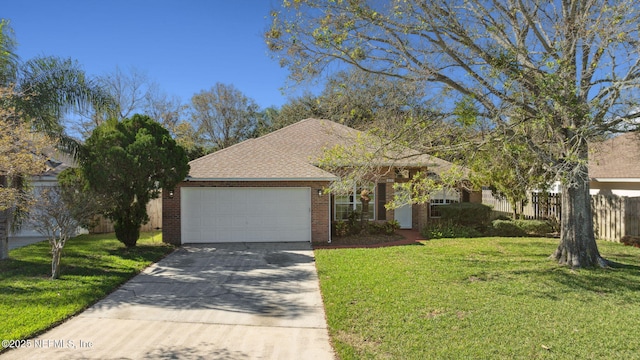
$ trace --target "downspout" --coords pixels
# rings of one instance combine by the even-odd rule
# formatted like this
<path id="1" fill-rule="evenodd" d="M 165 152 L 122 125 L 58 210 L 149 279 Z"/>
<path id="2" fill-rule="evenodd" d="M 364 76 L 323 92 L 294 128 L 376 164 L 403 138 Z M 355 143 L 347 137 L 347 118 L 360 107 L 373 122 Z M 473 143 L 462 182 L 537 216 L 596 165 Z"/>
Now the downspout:
<path id="1" fill-rule="evenodd" d="M 331 244 L 332 240 L 332 220 L 331 215 L 332 201 L 332 197 L 331 193 L 328 193 L 327 196 L 329 197 L 328 206 L 328 220 L 329 218 L 328 227 L 328 232 L 329 236 L 328 243 Z"/>
<path id="2" fill-rule="evenodd" d="M 327 244 L 331 244 L 331 219 L 331 193 L 327 193 L 327 195 L 329 198 L 329 206 L 327 206 L 327 211 L 330 212 L 326 215 L 328 215 L 329 223 L 329 241 L 327 241 Z"/>

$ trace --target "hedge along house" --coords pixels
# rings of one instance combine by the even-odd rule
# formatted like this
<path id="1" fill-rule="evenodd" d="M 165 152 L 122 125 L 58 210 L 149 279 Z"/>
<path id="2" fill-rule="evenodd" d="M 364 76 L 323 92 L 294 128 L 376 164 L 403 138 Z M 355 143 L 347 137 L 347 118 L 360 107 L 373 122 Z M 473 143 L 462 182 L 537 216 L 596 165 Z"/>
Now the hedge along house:
<path id="1" fill-rule="evenodd" d="M 191 169 L 187 178 L 174 189 L 163 191 L 163 241 L 173 244 L 227 242 L 331 242 L 331 225 L 333 221 L 344 219 L 354 211 L 361 211 L 360 192 L 365 187 L 371 191 L 369 206 L 369 220 L 397 220 L 403 228 L 421 228 L 430 218 L 430 205 L 407 205 L 394 210 L 387 210 L 384 205 L 394 198 L 394 183 L 408 181 L 417 171 L 438 173 L 451 167 L 450 163 L 430 156 L 416 154 L 403 160 L 388 160 L 381 162 L 377 172 L 371 176 L 372 181 L 365 184 L 354 184 L 350 190 L 340 195 L 329 194 L 325 190 L 339 180 L 339 176 L 322 168 L 320 164 L 326 150 L 340 146 L 349 147 L 366 138 L 362 132 L 328 120 L 306 119 L 258 138 L 247 140 L 190 162 Z M 433 204 L 473 200 L 470 196 L 452 189 L 434 194 L 431 200 Z"/>

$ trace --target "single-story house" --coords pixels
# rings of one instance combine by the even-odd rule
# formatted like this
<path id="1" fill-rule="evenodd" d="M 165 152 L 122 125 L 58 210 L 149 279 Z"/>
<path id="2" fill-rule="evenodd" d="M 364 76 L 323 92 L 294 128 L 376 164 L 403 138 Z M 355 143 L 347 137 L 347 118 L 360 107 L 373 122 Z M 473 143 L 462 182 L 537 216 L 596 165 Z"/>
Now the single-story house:
<path id="1" fill-rule="evenodd" d="M 325 151 L 339 145 L 349 146 L 363 140 L 362 132 L 329 120 L 307 119 L 257 138 L 250 139 L 192 161 L 188 177 L 174 188 L 163 191 L 163 241 L 173 244 L 219 242 L 284 242 L 303 241 L 324 242 L 331 241 L 331 225 L 333 221 L 345 219 L 352 211 L 360 211 L 359 193 L 365 187 L 371 191 L 368 213 L 371 221 L 397 220 L 404 229 L 419 229 L 437 214 L 431 212 L 429 205 L 409 205 L 393 210 L 387 210 L 384 205 L 394 198 L 394 183 L 407 181 L 417 172 L 438 173 L 449 168 L 453 164 L 434 157 L 416 154 L 401 160 L 387 161 L 386 168 L 369 184 L 354 185 L 349 195 L 326 194 L 326 190 L 339 176 L 324 169 L 318 164 Z M 432 194 L 431 200 L 433 204 L 467 201 L 481 202 L 481 193 L 451 189 Z"/>
<path id="2" fill-rule="evenodd" d="M 45 162 L 45 171 L 40 174 L 32 176 L 30 185 L 36 198 L 42 189 L 57 186 L 57 177 L 59 173 L 68 168 L 74 163 L 73 159 L 60 153 L 56 153 Z M 25 220 L 19 230 L 9 235 L 9 242 L 16 242 L 21 239 L 44 240 L 44 236 L 37 232 L 29 222 L 30 221 Z"/>
<path id="3" fill-rule="evenodd" d="M 640 133 L 633 132 L 623 134 L 606 140 L 600 143 L 592 144 L 590 148 L 589 172 L 590 180 L 590 191 L 592 195 L 600 194 L 632 197 L 636 197 L 640 196 Z"/>
<path id="4" fill-rule="evenodd" d="M 42 189 L 58 186 L 58 175 L 66 169 L 77 166 L 75 160 L 71 155 L 58 151 L 51 151 L 48 159 L 45 164 L 45 171 L 40 174 L 31 176 L 30 183 L 31 189 L 36 199 Z M 21 244 L 25 244 L 46 239 L 43 235 L 36 231 L 28 219 L 25 219 L 19 229 L 14 233 L 9 233 L 9 239 L 10 243 Z M 152 199 L 147 206 L 147 212 L 151 221 L 141 227 L 141 231 L 156 231 L 162 227 L 161 207 L 162 203 L 161 199 Z M 76 234 L 97 233 L 106 233 L 113 232 L 113 224 L 106 218 L 100 217 L 95 227 L 88 229 L 79 228 Z"/>

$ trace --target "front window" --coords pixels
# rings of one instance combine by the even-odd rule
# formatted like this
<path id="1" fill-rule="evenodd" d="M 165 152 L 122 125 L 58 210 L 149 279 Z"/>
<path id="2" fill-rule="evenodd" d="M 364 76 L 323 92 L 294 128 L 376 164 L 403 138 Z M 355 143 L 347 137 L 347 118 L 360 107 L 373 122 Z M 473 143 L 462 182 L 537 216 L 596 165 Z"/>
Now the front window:
<path id="1" fill-rule="evenodd" d="M 370 199 L 367 205 L 367 211 L 368 213 L 367 220 L 375 220 L 375 184 L 368 184 L 365 186 L 354 186 L 351 192 L 347 195 L 335 195 L 335 220 L 347 220 L 351 214 L 355 211 L 362 215 L 362 203 L 360 199 L 362 191 L 365 189 L 369 190 L 369 197 Z"/>
<path id="2" fill-rule="evenodd" d="M 458 203 L 460 200 L 460 195 L 458 191 L 454 189 L 442 189 L 430 193 L 430 218 L 440 218 L 441 216 L 440 212 L 437 209 L 437 205 L 442 205 L 454 203 Z"/>

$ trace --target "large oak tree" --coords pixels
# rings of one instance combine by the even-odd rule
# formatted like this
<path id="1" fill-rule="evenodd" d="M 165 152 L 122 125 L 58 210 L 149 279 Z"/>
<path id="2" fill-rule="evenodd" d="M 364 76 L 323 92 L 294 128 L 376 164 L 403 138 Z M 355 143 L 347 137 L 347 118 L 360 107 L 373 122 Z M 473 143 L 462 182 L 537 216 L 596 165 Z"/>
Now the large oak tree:
<path id="1" fill-rule="evenodd" d="M 590 207 L 588 165 L 588 142 L 622 127 L 638 98 L 640 66 L 638 26 L 640 13 L 639 1 L 577 0 L 429 0 L 353 1 L 285 0 L 279 10 L 272 12 L 273 24 L 266 34 L 266 41 L 273 53 L 290 72 L 293 79 L 302 80 L 323 74 L 329 63 L 336 61 L 367 71 L 409 81 L 425 81 L 431 84 L 426 99 L 439 97 L 444 108 L 449 107 L 451 115 L 461 103 L 466 103 L 466 126 L 482 125 L 483 135 L 459 140 L 479 148 L 498 141 L 504 143 L 518 141 L 532 154 L 536 165 L 561 182 L 563 195 L 560 245 L 552 256 L 560 263 L 575 267 L 605 266 L 595 243 Z"/>

